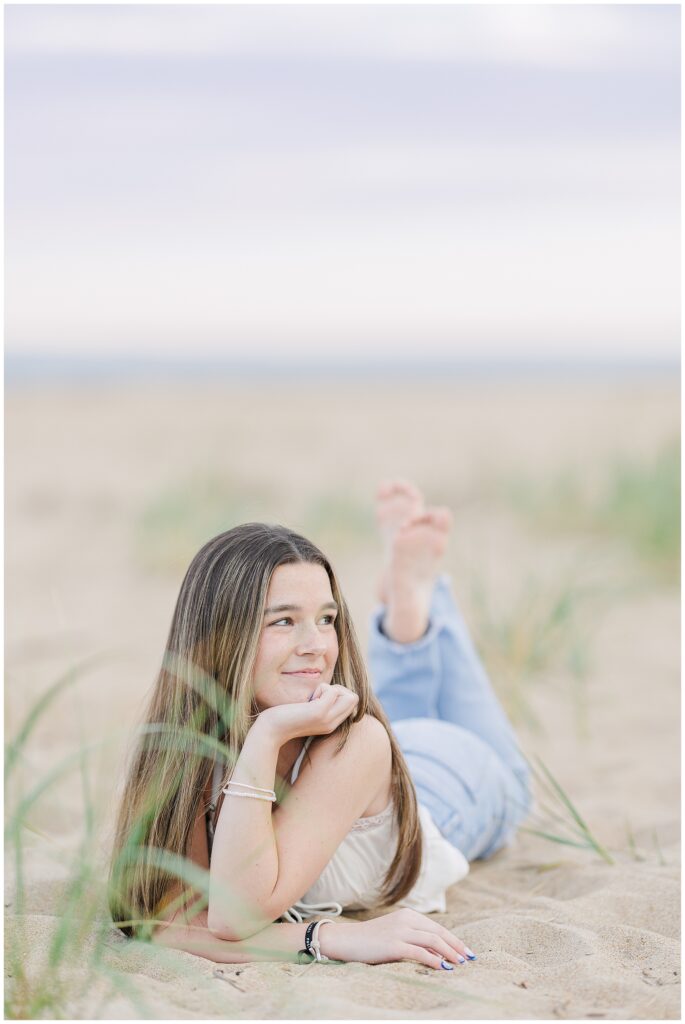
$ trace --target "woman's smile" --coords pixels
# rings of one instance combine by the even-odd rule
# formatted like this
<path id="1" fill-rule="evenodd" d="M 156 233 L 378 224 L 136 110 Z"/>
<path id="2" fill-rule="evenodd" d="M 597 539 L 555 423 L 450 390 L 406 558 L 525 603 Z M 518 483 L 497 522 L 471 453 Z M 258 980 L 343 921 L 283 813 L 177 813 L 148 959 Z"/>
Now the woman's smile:
<path id="1" fill-rule="evenodd" d="M 281 565 L 274 571 L 267 594 L 261 635 L 254 668 L 253 685 L 257 705 L 261 710 L 280 704 L 305 700 L 322 683 L 331 683 L 338 655 L 338 640 L 335 622 L 338 608 L 333 596 L 328 575 L 322 565 L 298 562 Z M 291 684 L 301 683 L 300 687 Z"/>

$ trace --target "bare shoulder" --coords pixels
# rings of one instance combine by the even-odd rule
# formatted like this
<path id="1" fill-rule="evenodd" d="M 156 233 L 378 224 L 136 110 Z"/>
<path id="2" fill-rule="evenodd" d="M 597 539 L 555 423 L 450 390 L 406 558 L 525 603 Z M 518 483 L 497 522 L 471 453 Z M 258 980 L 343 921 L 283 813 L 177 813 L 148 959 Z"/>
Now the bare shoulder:
<path id="1" fill-rule="evenodd" d="M 344 780 L 343 790 L 349 797 L 359 801 L 350 820 L 377 814 L 385 809 L 391 796 L 392 753 L 389 735 L 383 723 L 370 715 L 365 715 L 351 726 L 348 737 L 342 749 L 338 750 L 339 736 L 337 732 L 325 737 L 311 746 L 311 771 L 305 771 L 305 783 L 319 784 L 328 789 Z"/>
<path id="2" fill-rule="evenodd" d="M 366 714 L 357 722 L 352 725 L 349 741 L 364 745 L 370 745 L 375 749 L 390 754 L 391 749 L 388 731 L 383 723 L 372 715 Z"/>
<path id="3" fill-rule="evenodd" d="M 340 752 L 336 753 L 339 740 L 337 732 L 325 737 L 316 745 L 320 758 L 342 758 L 346 761 L 360 762 L 365 768 L 371 766 L 380 766 L 386 761 L 390 764 L 391 756 L 390 739 L 386 728 L 382 722 L 367 713 L 358 721 L 352 724 L 345 744 Z"/>

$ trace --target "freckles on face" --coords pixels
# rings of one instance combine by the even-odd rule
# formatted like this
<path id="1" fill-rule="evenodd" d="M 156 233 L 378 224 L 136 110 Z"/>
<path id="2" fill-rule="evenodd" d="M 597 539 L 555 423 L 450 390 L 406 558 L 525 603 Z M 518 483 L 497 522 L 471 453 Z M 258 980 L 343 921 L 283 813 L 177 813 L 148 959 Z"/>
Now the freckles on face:
<path id="1" fill-rule="evenodd" d="M 310 563 L 294 563 L 277 567 L 271 578 L 263 618 L 259 645 L 253 675 L 253 688 L 257 705 L 262 709 L 285 703 L 306 701 L 321 683 L 330 684 L 338 655 L 338 642 L 335 624 L 337 607 L 332 594 L 328 575 L 322 566 Z"/>

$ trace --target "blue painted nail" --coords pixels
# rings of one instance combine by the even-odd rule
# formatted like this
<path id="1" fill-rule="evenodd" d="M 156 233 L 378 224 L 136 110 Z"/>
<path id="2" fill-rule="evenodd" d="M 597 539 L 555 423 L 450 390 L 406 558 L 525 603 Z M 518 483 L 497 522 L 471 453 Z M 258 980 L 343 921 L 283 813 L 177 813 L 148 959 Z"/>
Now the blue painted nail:
<path id="1" fill-rule="evenodd" d="M 465 951 L 469 960 L 473 960 L 477 959 L 477 956 L 467 947 L 465 947 Z"/>
<path id="2" fill-rule="evenodd" d="M 452 964 L 448 964 L 445 960 L 441 960 L 441 968 L 445 970 L 451 971 L 454 969 Z"/>

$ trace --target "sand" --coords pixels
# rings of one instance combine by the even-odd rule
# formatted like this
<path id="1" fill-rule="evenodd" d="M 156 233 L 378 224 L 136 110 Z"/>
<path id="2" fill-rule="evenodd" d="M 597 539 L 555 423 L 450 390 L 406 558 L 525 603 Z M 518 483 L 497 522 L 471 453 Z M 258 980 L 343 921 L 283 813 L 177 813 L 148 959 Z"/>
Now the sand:
<path id="1" fill-rule="evenodd" d="M 492 860 L 473 864 L 470 876 L 450 890 L 444 922 L 478 954 L 478 960 L 448 974 L 431 972 L 415 964 L 311 966 L 260 964 L 221 967 L 180 952 L 151 949 L 110 935 L 104 957 L 124 981 L 133 983 L 144 1007 L 96 982 L 79 996 L 82 963 L 61 972 L 68 1015 L 109 1019 L 137 1018 L 145 1011 L 160 1018 L 324 1019 L 676 1019 L 680 1015 L 679 992 L 679 600 L 677 588 L 618 536 L 544 528 L 511 501 L 512 480 L 543 487 L 562 472 L 574 473 L 592 493 L 600 491 L 616 458 L 646 463 L 679 434 L 678 383 L 670 378 L 444 381 L 337 383 L 314 379 L 243 385 L 35 386 L 9 392 L 6 405 L 6 729 L 13 734 L 33 700 L 65 670 L 93 653 L 108 656 L 60 695 L 32 736 L 8 803 L 74 751 L 85 738 L 96 744 L 87 769 L 98 809 L 98 855 L 104 864 L 113 804 L 128 740 L 159 663 L 185 561 L 219 517 L 263 515 L 305 529 L 327 549 L 337 567 L 363 639 L 380 558 L 367 525 L 374 486 L 380 477 L 399 473 L 417 480 L 433 500 L 450 502 L 457 522 L 448 565 L 468 620 L 478 627 L 478 587 L 504 622 L 532 586 L 543 601 L 570 580 L 598 587 L 602 598 L 578 617 L 576 648 L 585 666 L 575 678 L 562 640 L 536 671 L 500 660 L 493 682 L 507 700 L 523 695 L 525 714 L 515 722 L 523 747 L 550 766 L 615 862 L 525 833 Z M 59 923 L 68 861 L 83 835 L 83 793 L 76 770 L 37 801 L 24 832 L 26 899 L 18 907 L 13 868 L 7 864 L 6 936 L 19 936 L 25 968 L 37 977 Z M 84 963 L 95 939 L 87 927 L 82 938 Z"/>

